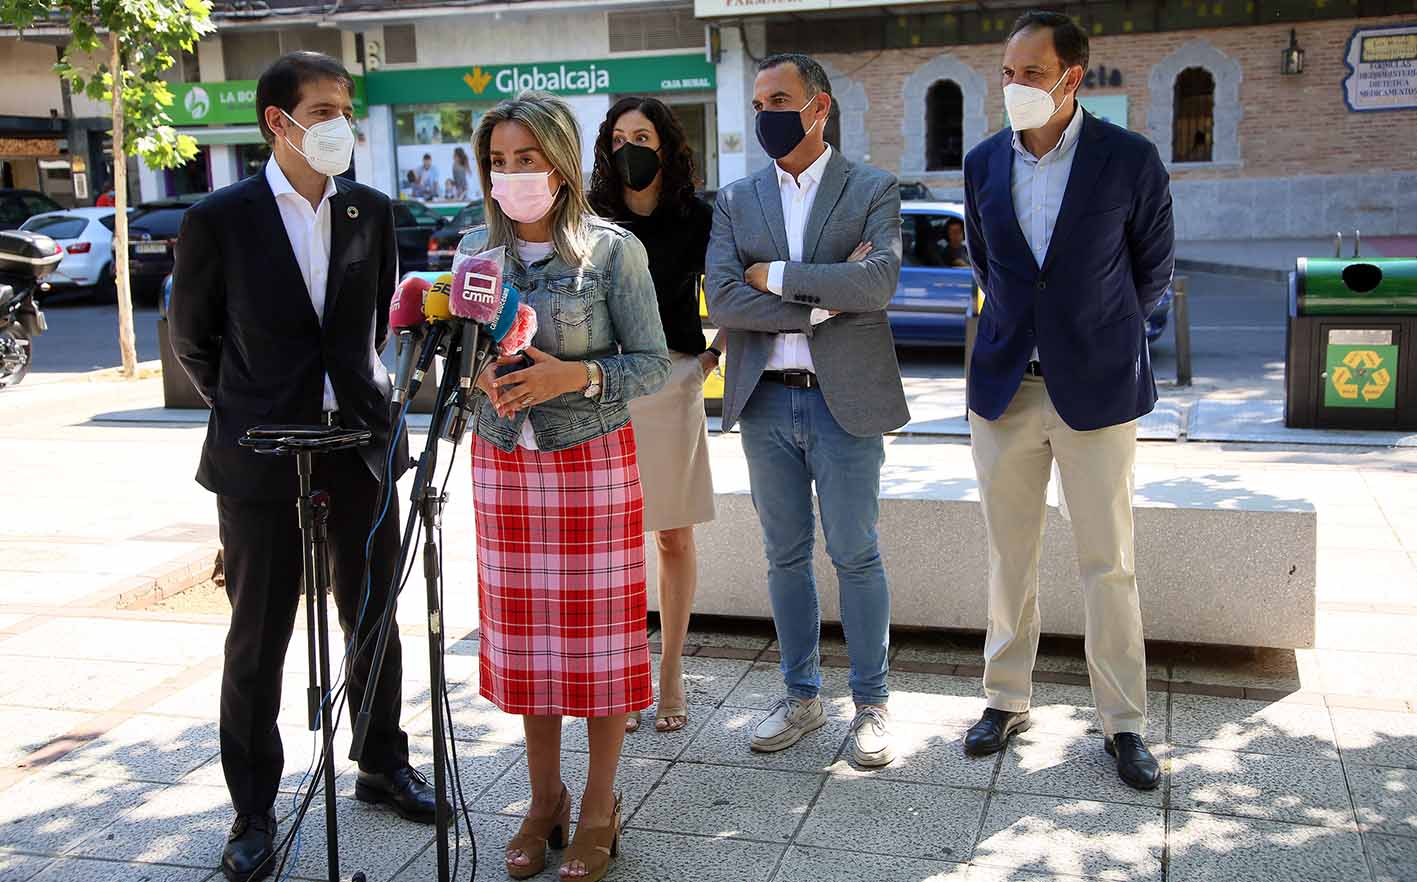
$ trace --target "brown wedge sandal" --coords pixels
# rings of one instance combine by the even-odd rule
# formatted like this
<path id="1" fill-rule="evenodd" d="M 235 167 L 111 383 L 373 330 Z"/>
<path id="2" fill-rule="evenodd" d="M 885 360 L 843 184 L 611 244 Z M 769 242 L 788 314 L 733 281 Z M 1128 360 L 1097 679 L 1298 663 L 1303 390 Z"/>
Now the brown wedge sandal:
<path id="1" fill-rule="evenodd" d="M 565 846 L 567 832 L 570 828 L 571 803 L 568 791 L 564 785 L 554 815 L 544 818 L 524 818 L 518 833 L 507 846 L 507 851 L 516 850 L 527 856 L 530 862 L 525 867 L 512 863 L 509 856 L 506 860 L 507 872 L 511 878 L 519 880 L 529 879 L 541 873 L 546 868 L 546 852 L 548 847 L 559 849 Z"/>
<path id="2" fill-rule="evenodd" d="M 603 827 L 589 828 L 578 824 L 571 847 L 564 853 L 559 878 L 576 882 L 601 882 L 609 872 L 613 859 L 618 858 L 623 795 L 617 793 L 611 825 Z M 585 876 L 569 876 L 564 873 L 572 863 L 579 861 L 586 869 Z"/>

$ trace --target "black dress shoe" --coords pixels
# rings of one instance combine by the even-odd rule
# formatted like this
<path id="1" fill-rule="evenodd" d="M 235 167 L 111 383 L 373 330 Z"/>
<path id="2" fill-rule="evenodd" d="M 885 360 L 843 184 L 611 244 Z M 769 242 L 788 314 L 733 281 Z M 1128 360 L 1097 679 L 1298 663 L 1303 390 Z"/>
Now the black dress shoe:
<path id="1" fill-rule="evenodd" d="M 1014 713 L 989 707 L 984 713 L 980 721 L 968 730 L 963 741 L 965 753 L 971 756 L 985 756 L 997 753 L 1006 747 L 1009 737 L 1018 732 L 1027 731 L 1031 725 L 1029 711 Z"/>
<path id="2" fill-rule="evenodd" d="M 367 803 L 379 803 L 388 805 L 404 819 L 425 824 L 435 823 L 436 807 L 434 789 L 425 777 L 409 765 L 404 766 L 389 773 L 371 773 L 359 770 L 355 791 L 356 798 Z"/>
<path id="3" fill-rule="evenodd" d="M 1136 789 L 1146 791 L 1155 789 L 1159 785 L 1161 778 L 1159 763 L 1146 747 L 1140 735 L 1127 732 L 1106 739 L 1105 748 L 1108 754 L 1116 758 L 1119 777 L 1128 785 Z"/>
<path id="4" fill-rule="evenodd" d="M 271 875 L 277 862 L 274 858 L 274 839 L 276 828 L 276 819 L 273 813 L 268 812 L 264 814 L 244 814 L 238 815 L 229 833 L 222 857 L 222 869 L 224 877 L 231 882 L 256 882 Z"/>

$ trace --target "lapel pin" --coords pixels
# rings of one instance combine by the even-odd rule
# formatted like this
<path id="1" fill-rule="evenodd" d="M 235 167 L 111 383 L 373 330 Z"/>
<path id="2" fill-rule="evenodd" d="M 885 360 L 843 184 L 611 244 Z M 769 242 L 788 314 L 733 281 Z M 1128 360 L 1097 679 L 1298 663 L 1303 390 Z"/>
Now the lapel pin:
<path id="1" fill-rule="evenodd" d="M 359 211 L 357 207 L 353 206 L 349 206 L 347 209 L 347 216 L 351 219 L 357 219 L 359 215 Z"/>

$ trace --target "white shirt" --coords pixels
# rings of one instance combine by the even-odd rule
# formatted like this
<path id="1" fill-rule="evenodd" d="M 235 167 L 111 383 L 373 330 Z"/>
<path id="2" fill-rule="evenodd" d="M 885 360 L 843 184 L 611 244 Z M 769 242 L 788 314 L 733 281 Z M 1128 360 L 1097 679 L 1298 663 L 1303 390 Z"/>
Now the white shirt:
<path id="1" fill-rule="evenodd" d="M 550 242 L 541 243 L 529 242 L 518 239 L 516 243 L 518 255 L 523 264 L 529 266 L 550 256 L 554 250 L 554 243 Z M 528 450 L 539 450 L 532 424 L 528 416 L 523 422 L 518 441 L 518 446 Z"/>
<path id="2" fill-rule="evenodd" d="M 330 199 L 337 191 L 332 178 L 328 178 L 318 209 L 312 209 L 310 203 L 293 188 L 275 160 L 271 157 L 266 166 L 266 179 L 273 193 L 293 252 L 318 321 L 322 323 L 330 261 L 331 238 Z M 323 411 L 337 411 L 339 406 L 327 372 L 324 376 Z"/>
<path id="3" fill-rule="evenodd" d="M 1073 118 L 1054 147 L 1042 157 L 1036 157 L 1024 146 L 1020 133 L 1015 130 L 1013 137 L 1012 197 L 1019 226 L 1034 256 L 1037 266 L 1041 268 L 1049 248 L 1071 171 L 1084 116 L 1081 108 L 1076 106 Z M 1031 358 L 1038 361 L 1038 352 L 1035 347 Z"/>
<path id="4" fill-rule="evenodd" d="M 776 164 L 790 259 L 795 262 L 803 260 L 803 240 L 805 228 L 818 191 L 818 187 L 832 154 L 832 149 L 828 144 L 822 155 L 796 178 Z M 773 351 L 766 366 L 766 370 L 815 370 L 806 335 L 798 333 L 778 334 L 775 340 Z M 771 293 L 782 296 L 785 261 L 773 261 L 769 267 L 767 285 Z M 814 326 L 830 318 L 830 313 L 823 309 L 813 309 L 810 320 Z"/>

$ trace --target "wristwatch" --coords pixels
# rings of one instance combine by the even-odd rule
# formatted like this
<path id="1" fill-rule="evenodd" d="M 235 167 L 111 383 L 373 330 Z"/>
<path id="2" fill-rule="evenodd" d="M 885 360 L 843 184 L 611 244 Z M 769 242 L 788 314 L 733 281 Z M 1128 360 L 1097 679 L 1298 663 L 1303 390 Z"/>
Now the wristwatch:
<path id="1" fill-rule="evenodd" d="M 583 362 L 587 372 L 588 384 L 583 391 L 584 396 L 589 399 L 595 399 L 600 396 L 602 389 L 602 373 L 600 365 L 594 361 Z"/>
<path id="2" fill-rule="evenodd" d="M 713 353 L 714 357 L 721 360 L 723 355 L 722 351 L 712 346 L 706 348 L 707 352 Z"/>

